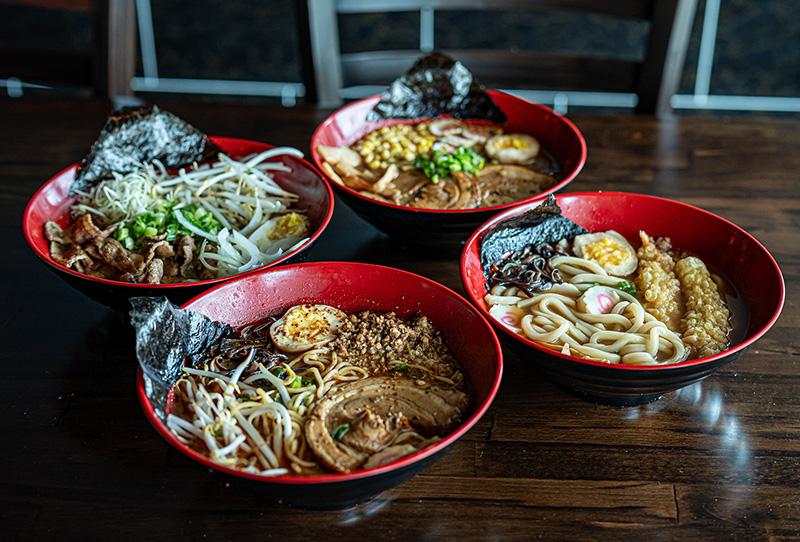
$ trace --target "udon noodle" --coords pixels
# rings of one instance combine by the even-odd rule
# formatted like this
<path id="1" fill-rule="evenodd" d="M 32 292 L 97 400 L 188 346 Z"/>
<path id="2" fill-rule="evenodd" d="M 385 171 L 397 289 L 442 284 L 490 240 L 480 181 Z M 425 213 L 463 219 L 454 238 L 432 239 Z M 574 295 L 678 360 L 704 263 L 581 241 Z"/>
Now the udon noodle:
<path id="1" fill-rule="evenodd" d="M 519 321 L 520 332 L 530 340 L 558 347 L 564 353 L 615 363 L 638 365 L 649 365 L 682 361 L 685 357 L 685 349 L 680 337 L 644 309 L 634 295 L 618 290 L 620 300 L 607 314 L 592 314 L 579 308 L 579 297 L 595 285 L 616 286 L 621 279 L 607 274 L 600 265 L 588 260 L 572 256 L 556 256 L 551 261 L 552 267 L 558 270 L 564 282 L 529 298 L 516 287 L 495 286 L 486 298 L 491 313 L 497 317 L 512 311 L 524 314 Z"/>

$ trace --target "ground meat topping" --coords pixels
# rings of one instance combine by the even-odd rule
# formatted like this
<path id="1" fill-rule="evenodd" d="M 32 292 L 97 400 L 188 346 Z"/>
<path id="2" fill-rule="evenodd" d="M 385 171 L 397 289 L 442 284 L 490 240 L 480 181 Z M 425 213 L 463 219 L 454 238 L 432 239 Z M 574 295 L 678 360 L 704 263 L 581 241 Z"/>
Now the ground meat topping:
<path id="1" fill-rule="evenodd" d="M 347 356 L 349 362 L 367 370 L 372 374 L 385 374 L 397 365 L 390 362 L 397 361 L 422 366 L 433 374 L 450 378 L 457 370 L 457 361 L 444 344 L 443 339 L 434 330 L 428 319 L 420 315 L 406 320 L 391 312 L 380 313 L 364 311 L 349 316 L 339 331 L 339 336 L 329 344 L 332 350 L 341 356 Z"/>

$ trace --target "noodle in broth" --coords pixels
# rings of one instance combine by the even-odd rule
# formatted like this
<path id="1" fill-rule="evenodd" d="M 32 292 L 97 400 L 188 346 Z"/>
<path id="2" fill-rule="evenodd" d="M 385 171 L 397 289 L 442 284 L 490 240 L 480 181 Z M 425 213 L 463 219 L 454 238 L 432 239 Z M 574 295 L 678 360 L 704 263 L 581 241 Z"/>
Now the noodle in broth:
<path id="1" fill-rule="evenodd" d="M 552 267 L 560 272 L 564 282 L 532 297 L 527 296 L 515 287 L 495 286 L 485 300 L 495 315 L 503 312 L 493 307 L 515 307 L 525 314 L 519 320 L 521 333 L 530 340 L 555 346 L 565 353 L 615 363 L 638 365 L 650 365 L 682 361 L 685 356 L 685 349 L 680 337 L 647 312 L 635 296 L 619 291 L 620 300 L 608 314 L 592 314 L 578 309 L 578 298 L 596 284 L 614 286 L 621 280 L 608 274 L 597 264 L 586 259 L 570 256 L 557 256 L 551 260 Z"/>
<path id="2" fill-rule="evenodd" d="M 428 349 L 412 341 L 395 355 L 384 351 L 388 359 L 377 372 L 375 361 L 355 355 L 357 344 L 347 344 L 348 333 L 377 313 L 365 312 L 355 315 L 348 315 L 335 339 L 297 353 L 290 353 L 277 347 L 269 331 L 277 322 L 246 329 L 211 349 L 201 367 L 187 367 L 174 388 L 173 411 L 167 416 L 167 425 L 182 442 L 224 466 L 250 473 L 271 476 L 290 474 L 321 474 L 332 470 L 342 472 L 381 465 L 422 449 L 435 442 L 458 422 L 466 407 L 463 371 L 435 333 Z M 443 418 L 446 423 L 434 428 L 417 422 L 412 411 L 430 399 L 443 410 L 429 414 Z M 421 338 L 432 330 L 424 318 L 406 323 L 389 312 L 387 317 L 398 330 L 418 333 L 411 338 Z M 347 402 L 362 396 L 372 398 L 357 417 L 347 412 Z M 357 440 L 366 433 L 377 436 L 373 443 Z M 382 426 L 395 429 L 381 431 Z"/>

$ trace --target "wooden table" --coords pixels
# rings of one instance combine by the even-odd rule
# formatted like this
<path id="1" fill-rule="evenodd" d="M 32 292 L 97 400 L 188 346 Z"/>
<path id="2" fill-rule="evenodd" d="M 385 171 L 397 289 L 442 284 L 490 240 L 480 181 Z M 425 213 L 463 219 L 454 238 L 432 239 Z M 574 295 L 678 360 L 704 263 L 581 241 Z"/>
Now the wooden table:
<path id="1" fill-rule="evenodd" d="M 98 133 L 110 108 L 106 102 L 59 99 L 0 99 L 0 221 L 6 263 L 0 271 L 0 435 L 0 535 L 4 540 L 89 539 L 359 540 L 702 539 L 782 540 L 800 537 L 800 348 L 798 344 L 800 269 L 800 123 L 796 120 L 683 117 L 661 121 L 648 117 L 571 115 L 587 139 L 589 154 L 585 169 L 566 191 L 623 190 L 673 198 L 719 214 L 755 235 L 775 256 L 787 281 L 787 302 L 777 325 L 740 359 L 700 383 L 643 406 L 624 408 L 596 406 L 563 392 L 507 351 L 503 386 L 485 418 L 441 460 L 424 473 L 366 503 L 341 511 L 302 511 L 232 488 L 167 445 L 146 421 L 134 394 L 136 368 L 132 332 L 121 315 L 84 297 L 47 270 L 25 245 L 20 220 L 27 201 L 44 181 L 83 156 Z M 328 112 L 304 108 L 164 102 L 159 104 L 211 134 L 248 138 L 307 149 L 311 133 Z M 432 278 L 463 294 L 456 259 L 423 258 L 385 237 L 337 201 L 334 219 L 312 252 L 309 260 L 354 260 L 395 266 Z"/>

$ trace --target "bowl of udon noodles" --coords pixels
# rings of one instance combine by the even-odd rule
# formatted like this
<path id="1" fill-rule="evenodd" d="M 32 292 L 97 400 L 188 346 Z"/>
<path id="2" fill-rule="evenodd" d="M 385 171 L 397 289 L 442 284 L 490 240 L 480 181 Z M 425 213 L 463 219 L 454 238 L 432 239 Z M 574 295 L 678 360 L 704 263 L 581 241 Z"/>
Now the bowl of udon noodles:
<path id="1" fill-rule="evenodd" d="M 130 296 L 165 296 L 180 304 L 205 290 L 235 276 L 304 259 L 331 219 L 334 202 L 332 190 L 324 176 L 295 149 L 235 138 L 211 137 L 221 152 L 209 162 L 169 171 L 157 162 L 145 164 L 136 171 L 104 180 L 93 194 L 69 195 L 78 165 L 71 165 L 44 184 L 33 196 L 24 213 L 23 226 L 27 242 L 37 256 L 63 280 L 96 301 L 121 311 L 128 311 Z"/>
<path id="2" fill-rule="evenodd" d="M 574 124 L 549 108 L 500 91 L 488 90 L 488 95 L 508 118 L 504 125 L 444 117 L 435 118 L 366 120 L 368 114 L 379 101 L 380 96 L 369 97 L 346 105 L 326 118 L 314 132 L 311 142 L 312 160 L 329 178 L 336 194 L 361 217 L 392 237 L 407 244 L 459 253 L 470 234 L 482 223 L 499 212 L 521 203 L 561 190 L 575 178 L 585 164 L 587 149 L 583 136 Z"/>
<path id="3" fill-rule="evenodd" d="M 468 241 L 461 258 L 461 278 L 471 303 L 495 325 L 502 343 L 556 384 L 582 398 L 596 403 L 623 406 L 645 403 L 699 381 L 739 357 L 774 325 L 784 305 L 785 287 L 780 269 L 768 251 L 752 236 L 729 221 L 704 210 L 672 200 L 630 193 L 591 192 L 560 195 L 510 209 L 482 225 Z"/>
<path id="4" fill-rule="evenodd" d="M 502 350 L 492 326 L 467 300 L 432 280 L 394 268 L 350 262 L 313 262 L 272 268 L 234 279 L 204 293 L 183 305 L 184 309 L 230 325 L 236 331 L 208 346 L 210 356 L 186 357 L 182 374 L 172 389 L 162 418 L 147 393 L 146 374 L 140 367 L 137 393 L 147 418 L 168 443 L 233 486 L 300 508 L 339 509 L 364 501 L 407 480 L 444 456 L 485 414 L 497 392 L 502 374 Z"/>

